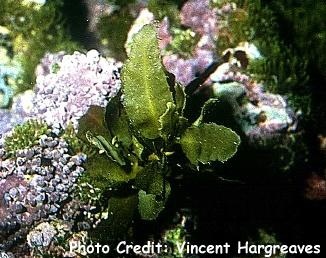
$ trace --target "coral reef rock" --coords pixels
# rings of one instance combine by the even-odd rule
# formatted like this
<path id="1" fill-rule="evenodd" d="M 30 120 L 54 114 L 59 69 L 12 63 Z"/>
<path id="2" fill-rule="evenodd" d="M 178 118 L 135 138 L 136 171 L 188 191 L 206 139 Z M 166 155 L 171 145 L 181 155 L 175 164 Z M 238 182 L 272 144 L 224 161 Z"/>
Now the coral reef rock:
<path id="1" fill-rule="evenodd" d="M 265 92 L 262 84 L 258 83 L 248 75 L 244 73 L 242 69 L 246 67 L 250 59 L 260 58 L 260 55 L 255 46 L 245 42 L 243 45 L 233 49 L 227 49 L 224 54 L 228 57 L 228 61 L 219 66 L 214 73 L 211 74 L 209 78 L 204 84 L 213 85 L 214 95 L 218 97 L 223 96 L 231 100 L 237 122 L 246 136 L 248 137 L 249 141 L 257 143 L 260 142 L 264 143 L 264 140 L 272 138 L 286 132 L 293 132 L 297 129 L 298 115 L 291 108 L 283 96 L 276 94 Z M 241 104 L 237 104 L 239 99 L 245 100 Z"/>
<path id="2" fill-rule="evenodd" d="M 5 146 L 0 146 L 0 248 L 5 250 L 11 247 L 18 241 L 25 238 L 30 231 L 32 227 L 44 222 L 52 220 L 59 216 L 63 204 L 68 202 L 71 194 L 75 188 L 79 177 L 84 171 L 83 164 L 86 160 L 86 155 L 81 153 L 74 155 L 69 154 L 68 144 L 61 138 L 52 133 L 40 135 L 38 143 L 31 147 L 24 149 L 18 150 L 13 154 L 7 153 Z M 38 244 L 36 240 L 40 236 L 35 232 L 29 235 L 29 243 Z"/>
<path id="3" fill-rule="evenodd" d="M 194 46 L 187 49 L 188 53 L 185 57 L 184 52 L 176 47 L 172 51 L 167 51 L 164 55 L 163 62 L 167 70 L 175 75 L 178 82 L 185 86 L 195 79 L 198 74 L 203 73 L 208 66 L 220 58 L 217 55 L 217 43 L 221 28 L 226 25 L 226 17 L 236 9 L 235 3 L 227 3 L 219 8 L 212 6 L 209 0 L 190 0 L 185 3 L 182 8 L 180 13 L 181 25 L 195 33 L 192 39 L 188 38 L 193 41 L 192 43 L 186 38 L 182 39 L 182 34 L 172 34 L 172 39 L 170 39 L 170 45 L 168 44 L 163 45 L 168 50 L 171 45 L 173 46 L 175 41 L 179 40 L 181 44 L 179 44 L 181 47 L 189 44 Z M 162 21 L 159 31 L 166 30 L 170 31 L 171 29 Z M 164 33 L 167 37 L 163 38 L 160 35 L 161 41 L 167 40 L 166 38 L 171 37 L 171 34 Z"/>
<path id="4" fill-rule="evenodd" d="M 121 81 L 119 73 L 120 65 L 116 64 L 114 60 L 104 58 L 95 50 L 90 50 L 85 54 L 77 52 L 71 55 L 63 55 L 59 52 L 58 56 L 48 55 L 42 60 L 41 64 L 37 70 L 37 77 L 35 89 L 34 107 L 31 116 L 41 119 L 56 128 L 65 128 L 71 122 L 76 130 L 78 127 L 78 119 L 85 114 L 90 106 L 93 105 L 105 107 L 108 99 L 116 94 L 120 88 Z"/>

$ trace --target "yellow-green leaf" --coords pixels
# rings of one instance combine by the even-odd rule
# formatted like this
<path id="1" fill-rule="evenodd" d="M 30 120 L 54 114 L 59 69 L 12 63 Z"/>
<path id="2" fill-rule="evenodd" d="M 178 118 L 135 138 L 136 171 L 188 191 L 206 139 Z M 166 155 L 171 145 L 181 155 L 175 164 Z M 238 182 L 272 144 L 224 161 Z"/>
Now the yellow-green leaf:
<path id="1" fill-rule="evenodd" d="M 184 87 L 182 86 L 178 83 L 176 83 L 174 89 L 175 91 L 175 95 L 174 96 L 177 110 L 182 116 L 183 112 L 184 108 L 185 108 L 185 104 L 186 96 L 184 91 Z"/>
<path id="2" fill-rule="evenodd" d="M 172 97 L 161 62 L 160 53 L 158 45 L 157 36 L 153 25 L 146 25 L 134 36 L 129 57 L 123 68 L 122 74 L 122 78 L 124 98 L 124 104 L 127 114 L 134 129 L 140 132 L 143 137 L 150 139 L 154 139 L 160 136 L 159 130 L 161 126 L 159 120 L 160 116 L 165 112 L 167 102 L 173 102 Z"/>
<path id="3" fill-rule="evenodd" d="M 127 115 L 121 103 L 120 98 L 121 98 L 120 94 L 116 96 L 112 98 L 111 98 L 106 108 L 106 112 L 105 116 L 108 128 L 111 134 L 112 138 L 115 136 L 119 145 L 121 144 L 125 149 L 128 149 L 132 143 L 132 137 L 129 129 L 129 125 Z"/>
<path id="4" fill-rule="evenodd" d="M 129 228 L 132 223 L 132 219 L 137 208 L 138 198 L 137 194 L 133 194 L 135 195 L 117 197 L 111 197 L 108 202 L 108 217 L 106 220 L 102 220 L 101 225 L 100 223 L 96 229 L 90 230 L 90 235 L 95 239 L 100 237 L 104 242 L 108 243 L 112 241 L 116 241 L 118 239 L 125 239 Z"/>
<path id="5" fill-rule="evenodd" d="M 165 207 L 166 199 L 162 200 L 159 200 L 157 195 L 153 194 L 144 192 L 146 191 L 140 190 L 138 194 L 138 200 L 139 198 L 138 206 L 138 210 L 142 219 L 147 220 L 153 220 L 157 218 L 159 214 Z"/>
<path id="6" fill-rule="evenodd" d="M 103 155 L 98 155 L 87 161 L 86 167 L 87 173 L 85 173 L 86 179 L 92 183 L 96 187 L 103 189 L 111 187 L 114 187 L 127 182 L 132 179 L 136 177 L 138 171 L 134 170 L 130 172 L 125 170 L 115 162 L 106 156 L 102 154 Z"/>
<path id="7" fill-rule="evenodd" d="M 180 142 L 183 150 L 185 154 L 192 164 L 196 165 L 200 162 L 204 164 L 217 160 L 223 162 L 227 160 L 233 156 L 237 150 L 237 148 L 240 143 L 240 138 L 235 132 L 228 128 L 223 126 L 211 123 L 209 124 L 201 124 L 197 126 L 194 125 L 188 128 L 185 132 L 181 137 Z"/>
<path id="8" fill-rule="evenodd" d="M 178 113 L 176 111 L 176 105 L 173 103 L 168 101 L 167 106 L 165 113 L 159 118 L 160 125 L 161 123 L 160 133 L 163 139 L 167 140 L 175 133 L 177 124 L 179 119 Z"/>

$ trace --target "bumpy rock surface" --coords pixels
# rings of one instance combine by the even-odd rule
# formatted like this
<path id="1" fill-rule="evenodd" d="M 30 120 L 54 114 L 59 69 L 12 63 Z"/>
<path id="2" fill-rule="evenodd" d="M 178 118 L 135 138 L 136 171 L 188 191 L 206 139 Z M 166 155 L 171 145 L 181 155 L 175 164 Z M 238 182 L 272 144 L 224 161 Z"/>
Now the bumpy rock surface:
<path id="1" fill-rule="evenodd" d="M 95 105 L 105 107 L 109 98 L 115 95 L 120 88 L 119 66 L 112 60 L 108 60 L 104 58 L 94 49 L 84 54 L 77 52 L 71 55 L 47 56 L 44 58 L 38 70 L 36 85 L 35 89 L 36 95 L 33 101 L 34 105 L 32 116 L 43 120 L 57 128 L 61 127 L 65 128 L 71 122 L 76 130 L 78 127 L 78 119 L 85 114 L 91 105 Z"/>
<path id="2" fill-rule="evenodd" d="M 220 8 L 212 8 L 209 0 L 190 0 L 185 3 L 182 8 L 180 14 L 181 23 L 184 27 L 189 28 L 198 35 L 199 39 L 191 53 L 191 57 L 185 57 L 176 52 L 177 53 L 169 53 L 163 57 L 163 62 L 167 70 L 175 75 L 178 82 L 185 86 L 195 79 L 198 74 L 204 72 L 208 66 L 218 59 L 216 54 L 217 50 L 216 47 L 220 31 L 223 26 L 225 26 L 225 16 L 231 13 L 235 10 L 236 6 L 231 3 L 227 3 Z M 161 41 L 173 40 L 170 34 L 161 32 L 170 30 L 169 26 L 163 21 L 160 26 L 159 33 Z M 162 46 L 169 46 L 166 43 Z"/>
<path id="3" fill-rule="evenodd" d="M 39 248 L 47 247 L 51 244 L 52 240 L 55 236 L 57 233 L 56 229 L 49 223 L 47 222 L 43 222 L 34 228 L 34 230 L 30 231 L 28 235 L 27 236 L 27 241 L 29 246 Z"/>
<path id="4" fill-rule="evenodd" d="M 256 143 L 263 140 L 272 138 L 288 132 L 292 132 L 296 129 L 298 120 L 297 116 L 288 104 L 285 98 L 280 95 L 265 92 L 262 84 L 258 83 L 249 76 L 243 72 L 244 64 L 247 64 L 250 57 L 248 50 L 243 48 L 241 51 L 247 57 L 237 58 L 231 54 L 229 61 L 221 64 L 205 83 L 209 84 L 213 83 L 213 88 L 216 96 L 224 95 L 233 100 L 233 105 L 235 109 L 236 120 L 249 140 Z M 246 97 L 246 101 L 244 101 L 238 105 L 234 105 L 239 97 Z"/>
<path id="5" fill-rule="evenodd" d="M 91 105 L 95 105 L 105 107 L 109 98 L 113 96 L 117 93 L 121 86 L 120 75 L 121 64 L 116 62 L 112 59 L 107 59 L 103 57 L 95 50 L 90 50 L 85 54 L 77 52 L 71 55 L 65 55 L 63 51 L 56 54 L 47 54 L 42 60 L 36 71 L 37 78 L 34 92 L 30 91 L 16 96 L 10 109 L 0 109 L 0 135 L 6 135 L 14 126 L 22 123 L 30 118 L 41 119 L 56 128 L 65 128 L 71 122 L 76 130 L 78 127 L 78 119 L 85 114 Z"/>
<path id="6" fill-rule="evenodd" d="M 76 186 L 78 177 L 84 172 L 82 165 L 86 161 L 86 156 L 82 153 L 72 156 L 69 154 L 68 145 L 64 140 L 58 137 L 54 135 L 41 135 L 38 144 L 30 148 L 17 151 L 14 156 L 8 156 L 5 149 L 1 145 L 0 150 L 0 249 L 8 249 L 17 241 L 24 238 L 32 227 L 44 221 L 51 220 L 57 217 L 60 212 L 63 203 L 68 201 L 71 193 Z"/>

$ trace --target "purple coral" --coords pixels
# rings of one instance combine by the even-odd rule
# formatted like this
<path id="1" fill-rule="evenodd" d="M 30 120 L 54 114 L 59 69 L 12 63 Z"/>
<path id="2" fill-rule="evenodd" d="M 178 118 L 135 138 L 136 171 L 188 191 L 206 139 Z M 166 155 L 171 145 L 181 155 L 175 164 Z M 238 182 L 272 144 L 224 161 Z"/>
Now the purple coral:
<path id="1" fill-rule="evenodd" d="M 193 58 L 184 58 L 177 54 L 172 54 L 163 56 L 163 63 L 165 67 L 169 72 L 174 74 L 178 82 L 185 86 L 195 79 L 198 74 L 204 72 L 207 67 L 212 64 L 215 58 L 215 54 L 211 51 L 206 49 L 196 48 L 193 54 Z"/>
<path id="2" fill-rule="evenodd" d="M 216 59 L 216 40 L 218 33 L 218 9 L 210 7 L 210 0 L 198 1 L 200 0 L 191 0 L 184 4 L 180 12 L 181 24 L 186 27 L 197 33 L 199 39 L 191 53 L 191 56 L 186 58 L 178 53 L 172 53 L 166 52 L 163 58 L 163 63 L 167 70 L 175 75 L 177 81 L 184 85 L 188 84 L 200 73 L 204 72 L 207 67 Z M 165 18 L 161 23 L 158 32 L 159 37 L 161 40 L 160 48 L 164 49 L 168 48 L 173 39 L 170 33 L 169 34 L 170 26 Z"/>
<path id="3" fill-rule="evenodd" d="M 190 0 L 185 3 L 181 10 L 181 14 L 180 15 L 182 24 L 193 29 L 193 30 L 201 35 L 217 35 L 217 15 L 215 10 L 210 7 L 210 0 Z"/>
<path id="4" fill-rule="evenodd" d="M 96 50 L 91 50 L 84 54 L 77 52 L 71 55 L 66 55 L 62 52 L 55 54 L 48 54 L 42 59 L 41 63 L 36 70 L 37 79 L 34 93 L 30 91 L 16 97 L 10 110 L 0 110 L 0 135 L 6 135 L 15 125 L 20 124 L 30 118 L 40 119 L 56 128 L 65 128 L 70 122 L 77 130 L 79 118 L 85 114 L 91 105 L 95 105 L 105 107 L 109 98 L 115 95 L 120 88 L 121 84 L 119 71 L 122 65 L 111 59 L 106 59 L 99 54 Z"/>
<path id="5" fill-rule="evenodd" d="M 188 60 L 181 58 L 176 54 L 172 55 L 171 55 L 163 57 L 163 61 L 164 65 L 169 72 L 174 74 L 176 78 L 177 81 L 183 85 L 187 85 L 194 77 L 196 72 L 195 66 L 196 68 L 196 61 L 192 59 L 188 59 Z"/>
<path id="6" fill-rule="evenodd" d="M 120 88 L 119 65 L 112 60 L 108 60 L 104 58 L 95 50 L 91 50 L 84 54 L 77 52 L 71 55 L 63 55 L 61 54 L 57 57 L 46 56 L 38 70 L 35 92 L 34 105 L 32 113 L 32 117 L 43 119 L 47 123 L 56 127 L 65 127 L 71 122 L 76 130 L 78 127 L 78 119 L 85 114 L 91 105 L 95 105 L 105 107 L 109 98 L 115 95 Z"/>
<path id="7" fill-rule="evenodd" d="M 8 157 L 4 148 L 0 146 L 0 249 L 7 249 L 13 245 L 19 239 L 24 238 L 32 227 L 44 221 L 51 220 L 59 215 L 62 204 L 67 202 L 70 193 L 74 190 L 78 178 L 84 171 L 82 166 L 85 161 L 86 157 L 83 153 L 71 156 L 68 151 L 68 144 L 61 138 L 54 136 L 42 135 L 39 140 L 38 144 L 28 149 L 19 150 L 14 157 Z"/>

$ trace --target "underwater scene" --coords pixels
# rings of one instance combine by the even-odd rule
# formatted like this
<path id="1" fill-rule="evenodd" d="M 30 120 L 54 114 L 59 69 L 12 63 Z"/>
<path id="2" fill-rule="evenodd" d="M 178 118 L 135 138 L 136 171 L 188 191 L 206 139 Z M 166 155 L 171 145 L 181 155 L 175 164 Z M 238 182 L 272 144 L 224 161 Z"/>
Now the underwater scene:
<path id="1" fill-rule="evenodd" d="M 0 0 L 0 258 L 27 257 L 129 257 L 149 258 L 254 257 L 263 258 L 326 257 L 326 2 L 322 0 L 111 0 Z"/>

